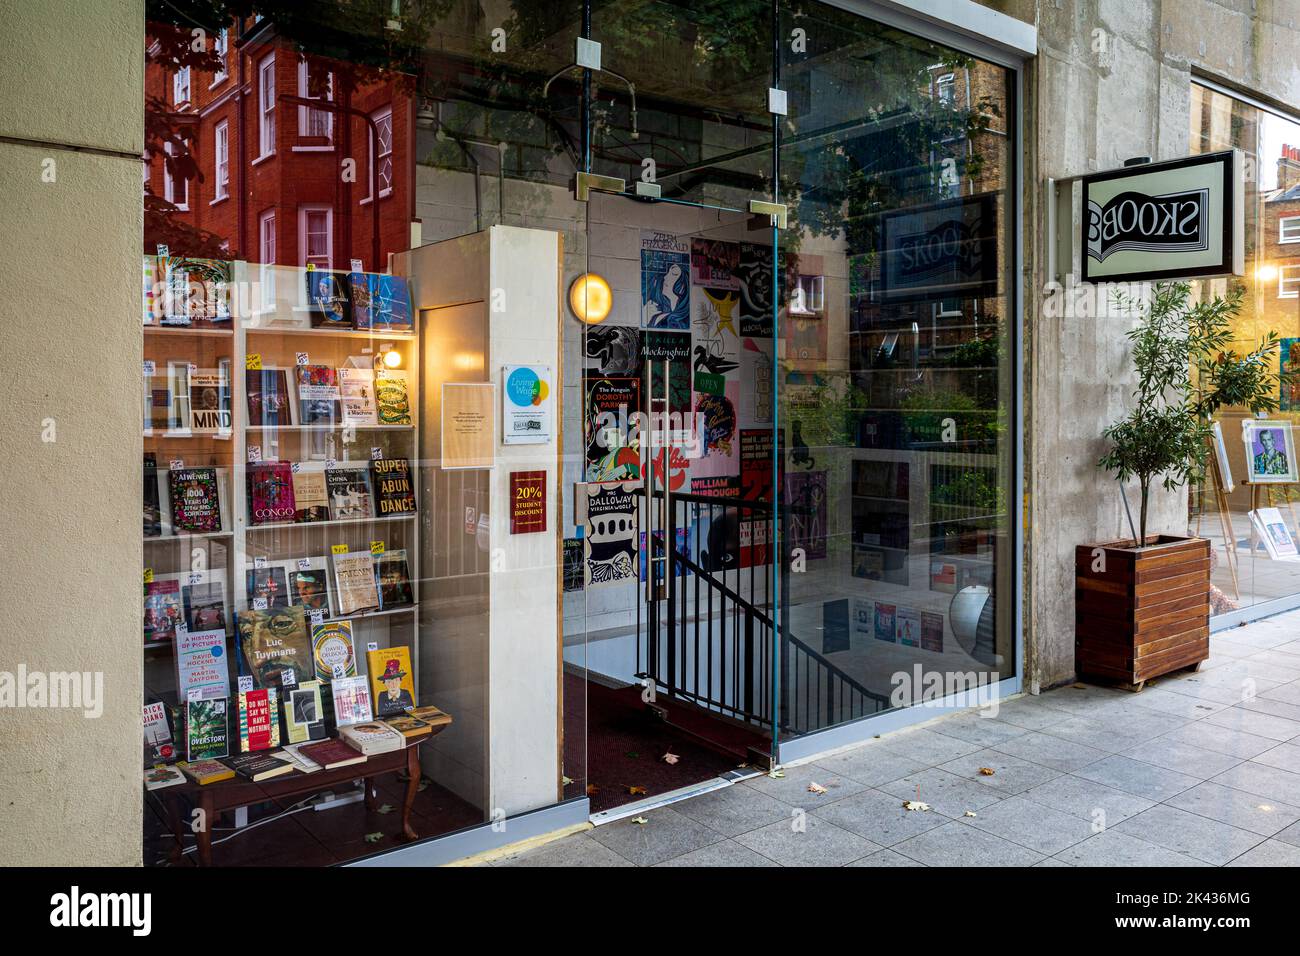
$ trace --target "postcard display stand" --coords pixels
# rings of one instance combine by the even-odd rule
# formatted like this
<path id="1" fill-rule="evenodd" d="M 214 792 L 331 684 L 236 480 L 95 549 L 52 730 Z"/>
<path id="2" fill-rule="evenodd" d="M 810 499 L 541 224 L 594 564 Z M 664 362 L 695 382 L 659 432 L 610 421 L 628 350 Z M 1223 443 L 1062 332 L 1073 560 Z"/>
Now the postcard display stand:
<path id="1" fill-rule="evenodd" d="M 562 799 L 562 684 L 560 454 L 560 332 L 562 237 L 553 231 L 497 226 L 486 231 L 417 248 L 395 257 L 394 270 L 410 277 L 422 353 L 421 368 L 419 457 L 424 464 L 418 491 L 426 525 L 421 560 L 426 581 L 419 623 L 421 651 L 418 667 L 424 693 L 457 721 L 421 750 L 425 774 L 486 813 L 516 814 Z M 549 371 L 550 425 L 536 442 L 507 444 L 503 439 L 503 367 L 519 365 Z M 512 525 L 511 486 L 523 471 L 544 490 L 542 511 L 525 527 Z"/>
<path id="2" fill-rule="evenodd" d="M 313 326 L 305 292 L 308 269 L 231 262 L 230 320 L 220 328 L 152 324 L 144 325 L 144 451 L 156 454 L 162 535 L 145 538 L 144 581 L 174 579 L 181 585 L 212 582 L 221 584 L 231 700 L 237 695 L 237 675 L 248 671 L 238 654 L 236 616 L 254 605 L 248 590 L 249 573 L 259 568 L 283 567 L 285 584 L 304 558 L 324 570 L 330 596 L 324 621 L 351 620 L 356 675 L 366 676 L 367 650 L 405 644 L 411 650 L 418 702 L 421 693 L 416 630 L 419 606 L 419 518 L 427 503 L 417 497 L 415 514 L 378 515 L 378 494 L 370 494 L 371 516 L 310 521 L 251 521 L 248 476 L 253 462 L 289 461 L 294 470 L 368 469 L 373 458 L 408 459 L 413 489 L 418 487 L 418 332 Z M 297 409 L 282 425 L 250 422 L 247 377 L 249 369 L 284 369 L 288 401 L 300 405 L 294 372 L 300 364 L 338 369 L 367 366 L 388 355 L 388 366 L 406 374 L 411 424 L 348 424 L 340 419 L 303 423 Z M 348 553 L 405 550 L 409 569 L 411 604 L 345 614 L 340 610 L 333 558 L 345 549 Z M 216 466 L 221 517 L 219 531 L 178 535 L 172 533 L 168 476 L 171 468 Z M 182 428 L 190 414 L 187 377 L 217 369 L 224 393 L 220 405 L 229 409 L 229 428 Z M 146 699 L 176 700 L 176 673 L 171 639 L 145 642 Z M 175 728 L 181 760 L 184 756 L 183 726 Z M 233 725 L 233 753 L 238 751 L 238 729 Z M 145 257 L 146 277 L 153 257 Z"/>

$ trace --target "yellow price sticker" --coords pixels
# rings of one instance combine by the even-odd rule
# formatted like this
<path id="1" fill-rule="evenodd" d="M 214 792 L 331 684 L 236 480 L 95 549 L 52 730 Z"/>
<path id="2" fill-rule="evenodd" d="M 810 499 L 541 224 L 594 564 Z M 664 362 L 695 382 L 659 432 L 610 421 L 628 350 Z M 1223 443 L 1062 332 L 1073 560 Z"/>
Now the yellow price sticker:
<path id="1" fill-rule="evenodd" d="M 336 544 L 332 546 L 332 553 L 337 555 L 340 554 L 348 554 L 348 546 L 345 544 Z"/>
<path id="2" fill-rule="evenodd" d="M 379 555 L 385 553 L 385 542 L 381 540 L 370 541 L 370 552 L 374 555 Z"/>
<path id="3" fill-rule="evenodd" d="M 153 583 L 154 574 L 151 568 L 144 568 L 143 573 L 143 580 L 145 584 Z"/>
<path id="4" fill-rule="evenodd" d="M 262 357 L 260 353 L 248 353 L 246 356 L 246 370 L 262 370 Z"/>

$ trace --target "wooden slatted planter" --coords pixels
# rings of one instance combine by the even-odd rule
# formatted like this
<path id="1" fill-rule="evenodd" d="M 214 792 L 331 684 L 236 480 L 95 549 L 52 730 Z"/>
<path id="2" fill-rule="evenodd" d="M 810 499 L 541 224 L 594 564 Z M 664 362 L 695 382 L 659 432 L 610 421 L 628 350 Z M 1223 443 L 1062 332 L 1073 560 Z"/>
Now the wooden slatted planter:
<path id="1" fill-rule="evenodd" d="M 1206 539 L 1154 534 L 1140 550 L 1125 542 L 1079 546 L 1076 550 L 1076 670 L 1079 675 L 1122 682 L 1140 690 L 1146 680 L 1202 662 L 1209 656 L 1210 543 Z M 1094 570 L 1097 548 L 1104 553 L 1104 570 Z"/>

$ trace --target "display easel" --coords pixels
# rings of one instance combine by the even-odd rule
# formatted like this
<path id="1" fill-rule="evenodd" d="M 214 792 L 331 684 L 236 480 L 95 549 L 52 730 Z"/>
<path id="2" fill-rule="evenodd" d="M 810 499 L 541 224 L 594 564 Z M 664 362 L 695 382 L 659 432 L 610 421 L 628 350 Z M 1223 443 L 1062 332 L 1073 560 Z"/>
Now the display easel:
<path id="1" fill-rule="evenodd" d="M 1235 533 L 1232 524 L 1227 493 L 1224 487 L 1224 482 L 1219 463 L 1214 447 L 1211 443 L 1208 447 L 1208 458 L 1210 466 L 1207 472 L 1216 502 L 1224 543 L 1226 557 L 1232 580 L 1234 599 L 1240 599 Z M 1199 537 L 1203 510 L 1197 517 L 1197 533 Z"/>

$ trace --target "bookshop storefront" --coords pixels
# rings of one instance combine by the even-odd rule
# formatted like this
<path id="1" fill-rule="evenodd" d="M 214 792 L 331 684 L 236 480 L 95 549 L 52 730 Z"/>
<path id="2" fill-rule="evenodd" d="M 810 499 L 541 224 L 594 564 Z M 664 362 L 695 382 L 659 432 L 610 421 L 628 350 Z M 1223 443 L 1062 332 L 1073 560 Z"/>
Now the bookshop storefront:
<path id="1" fill-rule="evenodd" d="M 223 4 L 150 4 L 145 51 L 143 346 L 145 801 L 145 865 L 440 862 L 596 817 L 611 820 L 660 795 L 725 781 L 927 716 L 921 707 L 957 688 L 976 701 L 1019 690 L 1019 61 L 1016 54 L 936 29 L 819 3 L 730 0 L 726 3 L 508 3 L 497 24 L 427 5 L 343 4 L 327 17 L 225 15 Z"/>

